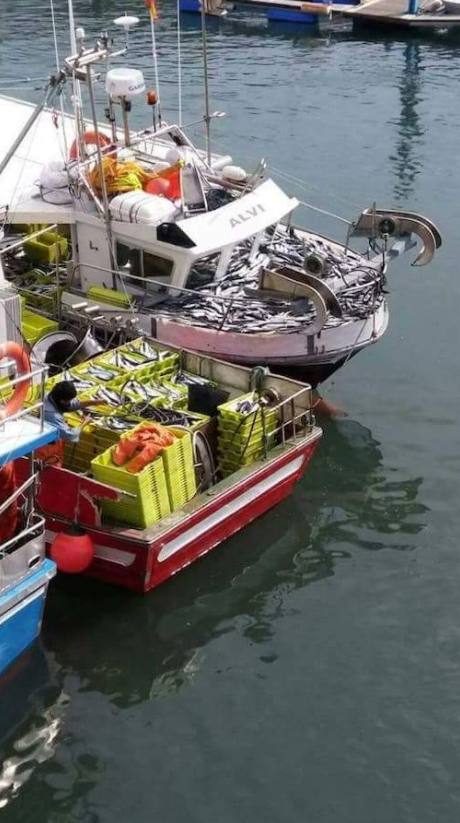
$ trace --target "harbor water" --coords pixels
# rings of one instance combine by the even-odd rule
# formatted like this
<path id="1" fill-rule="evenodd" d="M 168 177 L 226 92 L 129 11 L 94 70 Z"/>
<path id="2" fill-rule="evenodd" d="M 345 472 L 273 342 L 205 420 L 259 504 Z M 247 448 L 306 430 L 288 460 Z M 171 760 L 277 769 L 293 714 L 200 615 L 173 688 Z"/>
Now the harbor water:
<path id="1" fill-rule="evenodd" d="M 252 170 L 264 156 L 278 182 L 302 201 L 350 220 L 371 203 L 423 212 L 439 225 L 445 243 L 430 267 L 412 269 L 410 253 L 390 269 L 388 284 L 391 320 L 385 339 L 350 361 L 325 388 L 327 396 L 347 410 L 348 417 L 325 424 L 323 440 L 309 472 L 292 497 L 198 563 L 144 598 L 91 581 L 60 578 L 51 585 L 41 644 L 14 669 L 0 687 L 0 820 L 4 823 L 111 823 L 115 819 L 137 823 L 254 823 L 450 823 L 460 818 L 460 647 L 459 478 L 460 466 L 459 385 L 459 231 L 460 37 L 354 34 L 345 27 L 314 34 L 301 27 L 267 24 L 262 14 L 241 10 L 224 20 L 210 20 L 208 30 L 211 107 L 228 115 L 214 122 L 212 147 Z M 0 0 L 0 91 L 39 101 L 44 80 L 56 63 L 48 0 Z M 148 19 L 142 0 L 75 0 L 76 19 L 92 37 L 126 9 L 143 20 L 130 37 L 128 62 L 142 68 L 151 86 L 154 82 Z M 175 7 L 169 0 L 158 0 L 160 18 L 156 27 L 163 115 L 170 120 L 178 119 Z M 203 112 L 201 44 L 197 18 L 182 16 L 183 124 L 199 121 Z M 344 240 L 347 224 L 303 206 L 302 219 L 314 228 Z M 59 55 L 64 58 L 69 45 L 65 0 L 54 0 Z M 150 111 L 137 101 L 132 115 L 137 125 L 150 120 Z M 191 130 L 200 145 L 204 142 L 201 125 Z"/>

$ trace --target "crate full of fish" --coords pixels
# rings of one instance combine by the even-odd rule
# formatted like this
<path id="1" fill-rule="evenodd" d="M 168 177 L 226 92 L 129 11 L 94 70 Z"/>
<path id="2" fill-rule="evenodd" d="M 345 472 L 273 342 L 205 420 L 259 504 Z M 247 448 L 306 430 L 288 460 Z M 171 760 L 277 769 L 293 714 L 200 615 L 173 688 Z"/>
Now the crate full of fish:
<path id="1" fill-rule="evenodd" d="M 275 409 L 271 409 L 269 404 L 255 392 L 250 392 L 218 406 L 218 418 L 219 432 L 231 432 L 242 437 L 253 437 L 261 433 L 270 434 L 277 428 L 280 413 Z"/>
<path id="2" fill-rule="evenodd" d="M 186 408 L 188 398 L 187 387 L 170 383 L 165 380 L 156 380 L 150 376 L 138 375 L 129 377 L 124 383 L 117 383 L 117 387 L 123 397 L 123 405 L 131 405 L 132 408 L 146 406 L 172 408 Z"/>
<path id="3" fill-rule="evenodd" d="M 108 366 L 100 364 L 94 360 L 90 360 L 72 368 L 70 372 L 72 380 L 78 379 L 83 381 L 87 381 L 98 384 L 106 385 L 110 384 L 114 386 L 122 381 L 124 376 L 123 370 L 114 366 Z"/>
<path id="4" fill-rule="evenodd" d="M 125 372 L 139 374 L 147 376 L 151 375 L 172 374 L 179 368 L 179 355 L 170 351 L 155 347 L 142 337 L 121 346 L 96 358 L 97 362 L 102 366 L 113 366 Z"/>

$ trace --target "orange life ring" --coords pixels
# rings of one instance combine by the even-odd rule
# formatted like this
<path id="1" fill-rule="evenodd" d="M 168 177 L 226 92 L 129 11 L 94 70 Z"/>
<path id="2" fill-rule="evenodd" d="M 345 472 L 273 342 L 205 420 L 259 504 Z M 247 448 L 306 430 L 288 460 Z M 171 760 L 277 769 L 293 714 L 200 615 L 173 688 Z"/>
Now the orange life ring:
<path id="1" fill-rule="evenodd" d="M 0 360 L 4 358 L 10 358 L 16 362 L 19 377 L 31 372 L 29 357 L 23 348 L 16 342 L 7 342 L 0 345 Z M 32 381 L 30 377 L 15 385 L 13 394 L 4 407 L 0 409 L 0 422 L 19 411 L 23 404 Z"/>
<path id="2" fill-rule="evenodd" d="M 105 148 L 111 145 L 111 140 L 105 134 L 100 132 L 99 133 L 88 131 L 83 134 L 83 142 L 87 145 L 95 145 L 99 144 L 100 148 Z M 77 150 L 78 146 L 77 140 L 74 140 L 70 149 L 69 158 L 73 161 L 77 159 L 78 154 Z"/>

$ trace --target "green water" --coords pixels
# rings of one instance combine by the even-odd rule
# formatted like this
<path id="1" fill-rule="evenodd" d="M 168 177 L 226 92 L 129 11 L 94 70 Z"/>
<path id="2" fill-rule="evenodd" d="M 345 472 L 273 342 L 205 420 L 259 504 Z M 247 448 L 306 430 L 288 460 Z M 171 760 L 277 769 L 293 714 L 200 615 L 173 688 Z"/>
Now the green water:
<path id="1" fill-rule="evenodd" d="M 460 39 L 361 36 L 345 32 L 314 36 L 298 29 L 267 25 L 262 16 L 244 12 L 209 26 L 212 107 L 228 113 L 214 128 L 214 145 L 251 169 L 261 156 L 289 178 L 277 177 L 297 197 L 350 219 L 372 202 L 423 211 L 439 224 L 445 243 L 431 267 L 411 270 L 409 256 L 390 270 L 391 324 L 385 339 L 349 363 L 328 387 L 329 396 L 348 410 L 348 419 L 328 424 L 310 472 L 291 498 L 191 568 L 144 599 L 89 581 L 61 580 L 51 589 L 43 635 L 43 647 L 2 694 L 0 710 L 0 821 L 110 823 L 117 821 L 182 823 L 452 823 L 460 818 L 460 669 L 459 464 L 459 234 Z M 47 1 L 0 0 L 0 74 L 3 92 L 21 76 L 44 77 L 53 65 L 53 46 Z M 91 35 L 123 10 L 140 13 L 144 22 L 131 38 L 133 58 L 153 81 L 147 25 L 142 2 L 75 2 L 77 17 Z M 172 6 L 162 0 L 158 36 L 164 112 L 171 120 L 177 113 L 175 36 Z M 196 120 L 202 109 L 199 30 L 183 16 L 184 122 Z M 309 225 L 343 239 L 344 225 L 304 209 Z M 55 0 L 61 54 L 65 53 L 65 1 Z M 39 99 L 39 82 L 7 93 Z"/>

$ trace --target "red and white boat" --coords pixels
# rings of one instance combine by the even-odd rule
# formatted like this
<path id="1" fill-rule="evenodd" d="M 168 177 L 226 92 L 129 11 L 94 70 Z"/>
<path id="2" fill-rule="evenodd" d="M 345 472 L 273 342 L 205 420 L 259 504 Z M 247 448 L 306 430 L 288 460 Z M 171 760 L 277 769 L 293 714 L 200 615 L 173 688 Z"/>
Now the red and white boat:
<path id="1" fill-rule="evenodd" d="M 323 432 L 315 424 L 312 412 L 312 392 L 310 386 L 288 378 L 269 374 L 264 375 L 263 390 L 277 399 L 269 411 L 276 411 L 278 418 L 276 434 L 277 444 L 270 448 L 263 457 L 250 465 L 241 468 L 223 479 L 219 479 L 183 506 L 150 527 L 143 530 L 115 523 L 105 523 L 101 511 L 102 500 L 118 500 L 120 492 L 112 487 L 69 469 L 47 466 L 40 471 L 37 504 L 46 521 L 47 539 L 49 547 L 57 535 L 67 531 L 76 520 L 93 542 L 94 557 L 86 573 L 105 581 L 123 586 L 139 592 L 147 592 L 222 543 L 228 538 L 289 495 L 306 471 Z M 254 375 L 250 369 L 191 352 L 181 351 L 182 368 L 190 373 L 208 377 L 234 395 L 242 395 L 250 391 Z M 26 461 L 19 461 L 18 470 L 26 472 Z"/>

